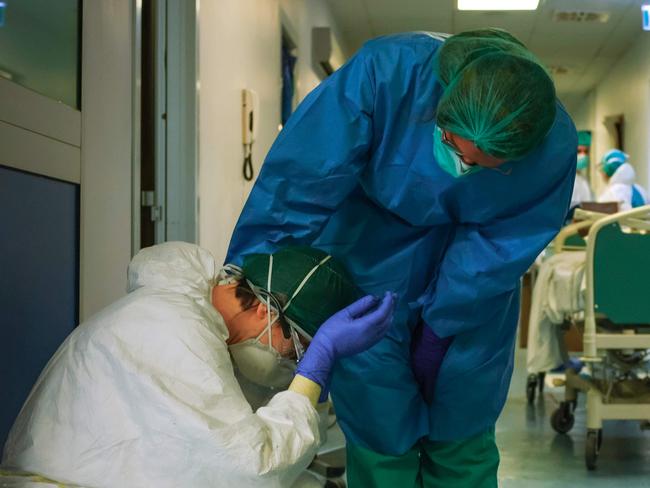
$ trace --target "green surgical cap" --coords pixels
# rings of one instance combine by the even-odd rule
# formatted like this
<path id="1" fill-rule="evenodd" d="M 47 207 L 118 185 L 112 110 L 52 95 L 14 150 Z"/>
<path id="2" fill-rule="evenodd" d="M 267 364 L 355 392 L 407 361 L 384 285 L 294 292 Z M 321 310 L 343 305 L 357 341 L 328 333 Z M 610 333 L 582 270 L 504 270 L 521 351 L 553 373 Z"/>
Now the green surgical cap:
<path id="1" fill-rule="evenodd" d="M 436 63 L 437 74 L 444 90 L 437 108 L 436 120 L 440 127 L 473 142 L 482 151 L 495 157 L 510 160 L 521 158 L 541 143 L 553 124 L 556 110 L 556 96 L 553 82 L 539 60 L 517 39 L 505 31 L 494 29 L 482 29 L 458 34 L 447 39 L 438 52 Z"/>
<path id="2" fill-rule="evenodd" d="M 283 314 L 312 338 L 322 323 L 335 313 L 360 298 L 362 294 L 343 265 L 338 261 L 321 250 L 305 246 L 295 246 L 281 249 L 273 254 L 271 282 L 271 290 L 268 290 L 270 258 L 270 254 L 252 254 L 244 256 L 243 268 L 243 276 L 255 286 L 273 294 L 283 306 L 291 298 L 290 302 Z"/>

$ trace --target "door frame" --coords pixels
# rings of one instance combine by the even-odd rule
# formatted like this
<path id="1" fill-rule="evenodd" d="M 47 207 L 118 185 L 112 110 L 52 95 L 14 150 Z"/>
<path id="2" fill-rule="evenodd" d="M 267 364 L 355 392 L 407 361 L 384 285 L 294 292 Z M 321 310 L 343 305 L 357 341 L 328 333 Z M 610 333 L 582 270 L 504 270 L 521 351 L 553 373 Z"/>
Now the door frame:
<path id="1" fill-rule="evenodd" d="M 155 243 L 176 240 L 198 242 L 198 201 L 197 197 L 198 159 L 198 27 L 199 0 L 135 0 L 135 24 L 134 61 L 133 188 L 132 251 L 134 255 L 142 246 L 141 237 L 142 219 L 141 207 L 143 203 L 152 204 L 157 215 L 154 226 Z M 142 113 L 143 81 L 142 65 L 143 33 L 143 22 L 142 15 L 143 1 L 150 1 L 154 11 L 153 15 L 154 45 L 153 54 L 154 98 L 152 119 L 154 126 L 153 150 L 154 158 L 155 190 L 145 198 L 142 192 L 142 117 L 147 115 Z"/>

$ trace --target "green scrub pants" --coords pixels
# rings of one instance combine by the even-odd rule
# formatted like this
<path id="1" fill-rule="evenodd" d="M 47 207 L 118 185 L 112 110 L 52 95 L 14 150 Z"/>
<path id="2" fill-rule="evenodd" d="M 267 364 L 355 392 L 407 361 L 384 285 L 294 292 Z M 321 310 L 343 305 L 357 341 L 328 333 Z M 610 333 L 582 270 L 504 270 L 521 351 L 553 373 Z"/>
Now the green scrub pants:
<path id="1" fill-rule="evenodd" d="M 389 456 L 347 443 L 347 472 L 348 488 L 497 488 L 497 471 L 499 463 L 499 455 L 495 440 L 494 427 L 485 432 L 470 438 L 458 441 L 436 441 L 422 440 L 402 456 Z"/>

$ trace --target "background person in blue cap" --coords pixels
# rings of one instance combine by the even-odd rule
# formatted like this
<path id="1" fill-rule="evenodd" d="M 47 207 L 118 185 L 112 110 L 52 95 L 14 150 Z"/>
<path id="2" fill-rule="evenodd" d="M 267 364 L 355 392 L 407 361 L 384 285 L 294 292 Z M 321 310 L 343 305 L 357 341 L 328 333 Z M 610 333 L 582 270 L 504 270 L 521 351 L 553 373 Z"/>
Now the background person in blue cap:
<path id="1" fill-rule="evenodd" d="M 601 172 L 607 183 L 607 185 L 603 192 L 598 196 L 598 202 L 617 202 L 619 205 L 619 211 L 623 211 L 642 206 L 650 202 L 644 189 L 635 183 L 636 174 L 631 164 L 629 164 L 629 155 L 618 149 L 612 149 L 607 151 L 601 160 L 600 165 Z"/>
<path id="2" fill-rule="evenodd" d="M 520 277 L 561 227 L 569 207 L 576 168 L 577 136 L 574 125 L 556 97 L 553 83 L 543 66 L 517 39 L 502 30 L 482 29 L 449 37 L 421 32 L 387 36 L 368 42 L 354 57 L 307 96 L 285 126 L 270 151 L 234 231 L 227 259 L 237 264 L 249 252 L 267 252 L 288 244 L 311 244 L 342 260 L 359 286 L 368 294 L 391 290 L 399 294 L 394 321 L 386 337 L 369 351 L 341 360 L 334 369 L 331 390 L 339 421 L 347 437 L 348 484 L 354 487 L 468 486 L 473 488 L 497 485 L 498 454 L 493 428 L 504 403 L 512 373 Z"/>

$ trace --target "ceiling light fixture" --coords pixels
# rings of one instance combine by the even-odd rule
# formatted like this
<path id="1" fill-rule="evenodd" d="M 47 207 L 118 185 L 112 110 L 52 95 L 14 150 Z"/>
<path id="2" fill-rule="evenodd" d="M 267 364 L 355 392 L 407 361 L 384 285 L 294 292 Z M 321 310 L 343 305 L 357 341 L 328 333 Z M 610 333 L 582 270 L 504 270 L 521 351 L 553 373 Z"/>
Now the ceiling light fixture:
<path id="1" fill-rule="evenodd" d="M 536 10 L 540 0 L 458 0 L 458 10 L 489 11 L 527 10 Z"/>

